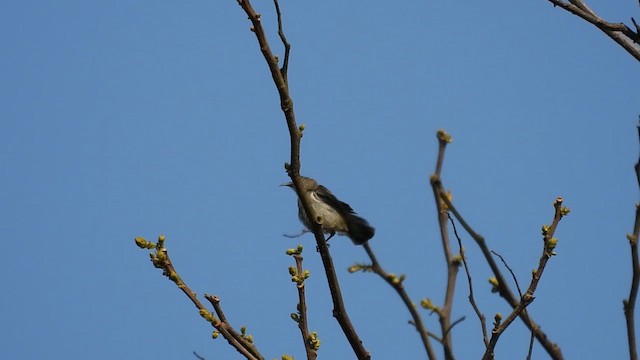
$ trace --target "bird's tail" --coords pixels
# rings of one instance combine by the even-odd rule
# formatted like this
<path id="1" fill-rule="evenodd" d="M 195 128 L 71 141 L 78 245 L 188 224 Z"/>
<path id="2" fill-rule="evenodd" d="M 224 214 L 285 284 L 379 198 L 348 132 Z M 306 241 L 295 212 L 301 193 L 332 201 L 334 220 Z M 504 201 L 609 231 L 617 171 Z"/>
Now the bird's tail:
<path id="1" fill-rule="evenodd" d="M 348 237 L 352 240 L 355 245 L 361 245 L 365 243 L 372 238 L 375 234 L 375 229 L 364 219 L 354 214 L 349 214 L 348 219 Z"/>

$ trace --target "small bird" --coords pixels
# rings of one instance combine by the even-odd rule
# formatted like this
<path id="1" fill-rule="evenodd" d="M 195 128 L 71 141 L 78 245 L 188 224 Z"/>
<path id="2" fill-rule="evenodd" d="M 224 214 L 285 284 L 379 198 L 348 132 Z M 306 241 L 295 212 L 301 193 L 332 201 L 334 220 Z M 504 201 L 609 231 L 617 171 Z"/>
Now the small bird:
<path id="1" fill-rule="evenodd" d="M 340 235 L 347 235 L 355 245 L 361 245 L 365 243 L 375 235 L 375 230 L 366 220 L 361 217 L 357 216 L 351 206 L 337 199 L 330 190 L 323 186 L 318 184 L 316 180 L 306 177 L 301 177 L 303 191 L 307 192 L 313 209 L 317 217 L 316 221 L 321 225 L 324 232 L 330 235 L 327 241 L 333 237 L 337 232 Z M 306 213 L 303 208 L 301 201 L 298 198 L 298 217 L 305 227 L 309 230 L 312 228 Z M 287 186 L 295 190 L 292 181 L 281 185 L 282 186 Z"/>

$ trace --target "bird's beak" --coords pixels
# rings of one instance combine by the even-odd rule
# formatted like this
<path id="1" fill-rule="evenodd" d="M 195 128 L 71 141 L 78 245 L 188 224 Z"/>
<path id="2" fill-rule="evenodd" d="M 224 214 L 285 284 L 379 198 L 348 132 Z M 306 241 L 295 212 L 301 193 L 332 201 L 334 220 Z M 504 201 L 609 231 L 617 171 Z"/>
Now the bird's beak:
<path id="1" fill-rule="evenodd" d="M 280 186 L 286 186 L 292 188 L 293 188 L 293 183 L 291 182 L 286 182 L 279 185 Z"/>

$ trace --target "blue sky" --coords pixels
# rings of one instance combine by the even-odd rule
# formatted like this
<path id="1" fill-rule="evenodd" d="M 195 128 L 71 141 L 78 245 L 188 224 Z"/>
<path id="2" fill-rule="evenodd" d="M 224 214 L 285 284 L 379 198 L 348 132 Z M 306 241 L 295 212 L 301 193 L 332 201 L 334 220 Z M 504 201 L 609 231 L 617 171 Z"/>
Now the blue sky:
<path id="1" fill-rule="evenodd" d="M 1 358 L 189 359 L 193 350 L 210 359 L 240 358 L 222 339 L 211 341 L 209 328 L 186 298 L 149 263 L 147 254 L 134 246 L 133 237 L 167 235 L 169 252 L 181 276 L 196 292 L 217 294 L 233 326 L 246 325 L 267 359 L 289 354 L 304 358 L 298 330 L 289 317 L 298 298 L 286 269 L 293 263 L 284 251 L 305 243 L 305 267 L 312 272 L 307 284 L 311 329 L 319 332 L 322 359 L 352 358 L 350 349 L 333 317 L 323 270 L 311 235 L 291 241 L 281 234 L 300 231 L 294 193 L 277 185 L 287 180 L 283 165 L 289 158 L 288 135 L 275 90 L 247 19 L 235 1 L 40 1 L 3 3 L 0 25 L 2 44 L 0 87 L 0 232 L 5 295 L 0 297 L 0 318 L 6 330 L 0 341 Z M 282 1 L 285 30 L 292 45 L 289 79 L 298 121 L 307 125 L 302 146 L 302 173 L 316 178 L 377 227 L 371 244 L 387 271 L 407 274 L 406 287 L 416 302 L 424 297 L 443 302 L 445 270 L 428 179 L 435 166 L 437 129 L 444 128 L 454 137 L 444 164 L 443 181 L 467 219 L 511 265 L 522 283 L 526 282 L 541 253 L 540 225 L 551 222 L 553 199 L 560 194 L 573 212 L 559 225 L 557 255 L 550 262 L 529 312 L 570 359 L 627 357 L 622 301 L 628 294 L 631 272 L 627 235 L 631 231 L 638 190 L 632 165 L 637 161 L 638 62 L 595 28 L 543 0 L 509 4 L 497 2 L 370 1 L 365 5 L 341 1 Z M 331 250 L 351 319 L 375 359 L 425 358 L 418 336 L 407 323 L 409 316 L 393 290 L 372 274 L 347 274 L 347 266 L 367 260 L 365 252 L 345 238 L 335 238 Z M 478 322 L 468 304 L 466 283 L 460 276 L 453 318 L 468 317 L 454 329 L 454 345 L 459 359 L 479 358 L 482 348 Z M 468 236 L 462 237 L 475 278 L 479 305 L 488 317 L 509 311 L 485 281 L 491 274 Z M 516 322 L 500 340 L 497 358 L 525 358 L 529 334 Z M 638 14 L 636 1 L 589 1 L 591 8 L 617 23 Z M 283 54 L 275 35 L 275 16 L 270 1 L 255 1 L 276 53 Z M 437 318 L 422 313 L 430 330 L 437 331 Z M 547 358 L 537 345 L 533 359 Z"/>

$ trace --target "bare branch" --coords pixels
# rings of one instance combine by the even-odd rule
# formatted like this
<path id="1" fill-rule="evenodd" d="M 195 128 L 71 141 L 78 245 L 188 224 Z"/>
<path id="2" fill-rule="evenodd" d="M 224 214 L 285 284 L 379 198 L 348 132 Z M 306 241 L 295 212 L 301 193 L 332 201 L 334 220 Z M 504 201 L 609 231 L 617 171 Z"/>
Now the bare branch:
<path id="1" fill-rule="evenodd" d="M 436 169 L 437 173 L 431 177 L 431 183 L 437 194 L 436 196 L 443 202 L 446 207 L 454 216 L 465 230 L 473 239 L 479 247 L 484 257 L 492 271 L 498 283 L 497 287 L 501 297 L 505 299 L 510 306 L 514 308 L 519 304 L 519 300 L 515 297 L 499 267 L 492 255 L 484 237 L 477 233 L 467 222 L 454 205 L 449 195 L 445 190 L 438 172 L 442 168 L 443 151 L 439 151 Z M 558 345 L 552 342 L 537 324 L 533 321 L 527 312 L 521 312 L 520 317 L 525 324 L 535 335 L 535 337 L 552 359 L 559 360 L 564 359 L 561 350 Z M 439 141 L 446 140 L 451 141 L 451 137 L 443 131 L 441 140 L 439 131 Z"/>
<path id="2" fill-rule="evenodd" d="M 266 62 L 268 66 L 280 97 L 281 108 L 285 116 L 290 136 L 291 162 L 284 165 L 292 181 L 293 185 L 306 213 L 310 219 L 317 219 L 308 199 L 306 192 L 302 191 L 300 173 L 300 143 L 303 127 L 298 127 L 295 117 L 292 100 L 289 93 L 286 67 L 279 68 L 277 59 L 273 54 L 269 46 L 266 35 L 261 23 L 260 16 L 253 8 L 249 0 L 237 0 L 253 25 L 252 30 L 255 34 Z M 349 318 L 344 305 L 335 269 L 320 224 L 312 221 L 312 228 L 325 271 L 334 306 L 333 315 L 337 320 L 358 359 L 370 359 L 370 354 L 365 348 Z M 285 58 L 288 67 L 289 47 L 281 27 L 282 21 L 279 15 L 279 23 L 281 38 L 286 47 Z M 275 1 L 277 13 L 280 7 Z"/>
<path id="3" fill-rule="evenodd" d="M 520 297 L 523 295 L 518 282 L 517 278 L 514 273 L 510 266 L 507 263 L 503 257 L 498 253 L 492 250 L 491 249 L 491 253 L 499 257 L 502 262 L 504 265 L 508 270 L 512 276 L 513 279 L 516 285 L 517 290 Z"/>
<path id="4" fill-rule="evenodd" d="M 447 213 L 448 218 L 451 224 L 460 249 L 460 254 L 464 267 L 467 278 L 468 285 L 469 289 L 469 300 L 480 322 L 483 336 L 483 340 L 485 347 L 488 346 L 489 341 L 486 326 L 486 319 L 484 314 L 480 310 L 475 300 L 473 289 L 472 279 L 462 243 L 455 224 L 449 213 Z"/>
<path id="5" fill-rule="evenodd" d="M 298 292 L 298 297 L 299 301 L 297 307 L 297 314 L 292 314 L 292 316 L 297 323 L 301 333 L 307 357 L 308 360 L 315 360 L 317 357 L 317 352 L 319 345 L 315 332 L 312 336 L 308 329 L 308 323 L 305 290 L 305 280 L 309 277 L 309 272 L 304 270 L 302 266 L 303 258 L 301 254 L 303 248 L 301 244 L 295 249 L 291 249 L 287 250 L 287 254 L 293 256 L 296 263 L 296 267 L 290 267 L 289 270 L 292 281 L 296 283 L 296 287 Z"/>
<path id="6" fill-rule="evenodd" d="M 369 257 L 372 262 L 370 266 L 362 265 L 354 265 L 348 270 L 351 272 L 360 271 L 371 271 L 377 274 L 383 279 L 398 293 L 411 315 L 413 320 L 410 322 L 414 325 L 420 336 L 429 359 L 434 360 L 436 359 L 436 355 L 430 342 L 429 337 L 429 333 L 426 329 L 418 312 L 415 305 L 411 300 L 406 291 L 403 284 L 404 276 L 397 277 L 396 275 L 388 273 L 382 268 L 368 242 L 365 242 L 363 246 Z"/>
<path id="7" fill-rule="evenodd" d="M 453 302 L 455 290 L 455 283 L 459 267 L 459 263 L 454 257 L 451 250 L 447 224 L 447 211 L 444 206 L 443 202 L 440 198 L 437 185 L 440 178 L 447 144 L 451 142 L 451 137 L 443 130 L 438 130 L 437 135 L 439 146 L 435 173 L 430 177 L 437 213 L 441 240 L 447 266 L 447 277 L 444 303 L 441 309 L 437 312 L 441 326 L 442 338 L 442 343 L 446 360 L 454 359 L 452 338 L 447 332 L 451 327 L 451 310 Z"/>
<path id="8" fill-rule="evenodd" d="M 629 297 L 623 301 L 624 312 L 626 321 L 628 343 L 630 359 L 634 360 L 638 360 L 635 329 L 635 309 L 640 281 L 640 263 L 638 251 L 638 240 L 640 233 L 640 204 L 636 204 L 636 211 L 633 232 L 632 234 L 627 235 L 630 245 L 631 250 L 632 274 L 632 279 Z M 640 157 L 635 166 L 636 176 L 640 188 Z M 638 127 L 638 134 L 640 139 L 640 124 Z"/>
<path id="9" fill-rule="evenodd" d="M 637 60 L 640 61 L 640 46 L 637 45 L 640 40 L 640 34 L 637 26 L 632 17 L 632 21 L 636 27 L 636 32 L 622 23 L 611 23 L 606 21 L 600 17 L 581 0 L 572 0 L 568 3 L 561 0 L 547 0 L 555 6 L 557 6 L 579 17 L 592 24 L 598 28 L 622 47 Z"/>

